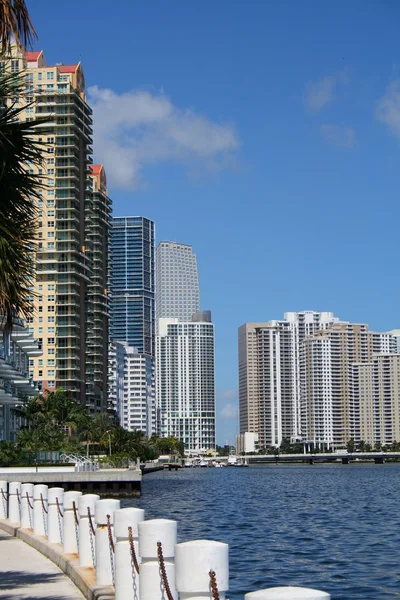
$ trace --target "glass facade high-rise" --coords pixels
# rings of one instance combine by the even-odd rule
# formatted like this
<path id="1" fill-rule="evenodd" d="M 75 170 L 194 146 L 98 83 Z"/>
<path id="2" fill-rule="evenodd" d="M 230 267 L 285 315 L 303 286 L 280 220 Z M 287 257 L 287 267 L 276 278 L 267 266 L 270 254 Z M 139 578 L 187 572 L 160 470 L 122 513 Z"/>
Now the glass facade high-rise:
<path id="1" fill-rule="evenodd" d="M 194 254 L 191 246 L 174 242 L 164 241 L 157 246 L 156 268 L 157 280 L 156 313 L 157 323 L 159 318 L 177 318 L 180 322 L 191 321 L 192 315 L 200 311 L 200 297 L 196 255 Z"/>
<path id="2" fill-rule="evenodd" d="M 111 224 L 110 263 L 110 299 L 111 315 L 110 337 L 112 341 L 126 342 L 140 353 L 144 353 L 154 358 L 155 332 L 155 288 L 154 265 L 155 244 L 154 222 L 145 217 L 114 217 Z"/>

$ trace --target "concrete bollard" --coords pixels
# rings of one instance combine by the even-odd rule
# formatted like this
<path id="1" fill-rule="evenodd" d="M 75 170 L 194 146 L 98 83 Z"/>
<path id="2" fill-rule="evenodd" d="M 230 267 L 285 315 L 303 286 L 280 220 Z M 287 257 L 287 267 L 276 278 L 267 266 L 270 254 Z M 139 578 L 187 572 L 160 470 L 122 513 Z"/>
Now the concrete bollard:
<path id="1" fill-rule="evenodd" d="M 21 528 L 32 529 L 33 531 L 33 491 L 34 485 L 30 483 L 26 483 L 21 485 Z"/>
<path id="2" fill-rule="evenodd" d="M 47 524 L 48 490 L 48 485 L 38 484 L 34 485 L 33 494 L 33 516 L 34 534 L 36 535 L 47 536 Z"/>
<path id="3" fill-rule="evenodd" d="M 64 553 L 71 554 L 78 554 L 79 550 L 79 544 L 78 540 L 79 532 L 79 526 L 78 505 L 79 499 L 82 495 L 82 492 L 78 491 L 70 491 L 64 492 L 63 503 L 63 512 L 64 516 L 63 521 L 63 545 Z"/>
<path id="4" fill-rule="evenodd" d="M 161 541 L 165 569 L 171 592 L 173 597 L 177 600 L 178 596 L 175 586 L 175 574 L 174 549 L 177 539 L 177 525 L 176 521 L 164 519 L 154 519 L 141 522 L 138 524 L 139 538 L 139 553 L 142 560 L 140 567 L 140 585 L 139 596 L 140 600 L 160 600 L 160 589 L 165 589 L 160 574 L 160 569 L 158 557 L 158 548 L 157 543 Z"/>
<path id="5" fill-rule="evenodd" d="M 95 494 L 83 494 L 78 501 L 79 525 L 79 555 L 80 567 L 95 567 L 95 534 L 92 530 L 89 519 L 88 508 L 90 511 L 92 525 L 95 531 L 96 527 L 95 512 L 95 504 L 100 498 L 100 496 Z"/>
<path id="6" fill-rule="evenodd" d="M 56 543 L 63 544 L 63 503 L 64 489 L 59 487 L 55 487 L 53 488 L 49 488 L 48 493 L 48 539 L 49 543 Z"/>
<path id="7" fill-rule="evenodd" d="M 144 521 L 144 510 L 136 508 L 124 508 L 114 512 L 114 532 L 116 540 L 115 547 L 115 600 L 138 600 L 139 596 L 139 576 L 134 567 L 128 528 L 132 527 L 132 541 L 137 559 L 139 564 L 138 541 L 138 523 Z"/>
<path id="8" fill-rule="evenodd" d="M 7 481 L 1 479 L 0 484 L 0 519 L 6 519 L 8 515 L 8 490 Z"/>
<path id="9" fill-rule="evenodd" d="M 120 509 L 120 501 L 112 499 L 97 500 L 95 507 L 96 523 L 95 549 L 96 557 L 96 585 L 113 585 L 114 575 L 114 554 L 110 545 L 107 514 L 110 516 L 111 535 L 113 540 L 114 511 Z"/>
<path id="10" fill-rule="evenodd" d="M 10 482 L 9 487 L 9 501 L 8 503 L 9 517 L 10 522 L 20 525 L 21 516 L 20 513 L 21 489 L 21 482 Z"/>
<path id="11" fill-rule="evenodd" d="M 180 600 L 195 599 L 209 597 L 211 586 L 210 571 L 214 572 L 220 600 L 225 600 L 225 593 L 229 588 L 229 545 L 214 541 L 200 540 L 178 543 L 175 547 L 175 576 L 176 588 L 179 593 Z"/>
<path id="12" fill-rule="evenodd" d="M 245 595 L 245 600 L 330 600 L 331 596 L 327 593 L 320 591 L 307 588 L 286 586 L 288 587 L 276 587 L 252 592 Z"/>

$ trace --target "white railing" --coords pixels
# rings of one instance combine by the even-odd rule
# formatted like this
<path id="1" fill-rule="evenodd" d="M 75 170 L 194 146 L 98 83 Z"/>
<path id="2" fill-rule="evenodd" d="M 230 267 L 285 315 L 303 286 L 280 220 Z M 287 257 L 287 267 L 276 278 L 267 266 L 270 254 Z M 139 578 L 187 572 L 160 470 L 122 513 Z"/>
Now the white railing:
<path id="1" fill-rule="evenodd" d="M 120 501 L 113 499 L 100 499 L 96 494 L 85 494 L 75 491 L 66 492 L 61 488 L 12 482 L 0 481 L 0 519 L 8 521 L 14 528 L 22 527 L 32 531 L 54 547 L 59 546 L 61 552 L 68 555 L 78 554 L 79 566 L 92 570 L 97 586 L 114 586 L 116 600 L 193 600 L 201 598 L 216 600 L 224 600 L 229 588 L 229 574 L 228 545 L 217 541 L 200 540 L 177 543 L 177 522 L 169 519 L 144 520 L 144 510 L 136 508 L 120 508 Z M 330 600 L 330 595 L 322 591 L 299 587 L 275 587 L 245 594 L 245 600 Z"/>

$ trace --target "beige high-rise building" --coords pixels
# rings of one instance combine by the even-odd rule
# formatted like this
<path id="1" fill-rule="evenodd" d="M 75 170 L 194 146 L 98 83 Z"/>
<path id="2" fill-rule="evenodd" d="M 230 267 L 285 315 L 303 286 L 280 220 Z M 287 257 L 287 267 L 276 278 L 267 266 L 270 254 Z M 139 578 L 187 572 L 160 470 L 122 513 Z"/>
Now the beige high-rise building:
<path id="1" fill-rule="evenodd" d="M 43 51 L 22 52 L 13 47 L 11 55 L 0 63 L 0 68 L 24 75 L 26 84 L 24 96 L 14 99 L 16 106 L 27 106 L 18 117 L 29 122 L 36 117 L 43 117 L 47 120 L 34 130 L 34 139 L 43 144 L 43 161 L 41 165 L 26 165 L 44 185 L 38 205 L 39 238 L 36 259 L 36 279 L 32 286 L 32 311 L 29 326 L 34 337 L 39 340 L 43 355 L 30 361 L 30 375 L 41 384 L 43 390 L 62 386 L 94 411 L 105 407 L 107 396 L 107 368 L 103 358 L 107 356 L 107 323 L 108 319 L 106 273 L 110 203 L 106 193 L 104 172 L 101 167 L 91 169 L 92 112 L 85 99 L 85 80 L 81 64 L 65 65 L 61 63 L 46 65 Z"/>
<path id="2" fill-rule="evenodd" d="M 306 337 L 339 321 L 331 312 L 302 311 L 285 313 L 283 320 L 274 320 L 262 323 L 246 323 L 239 328 L 239 399 L 240 433 L 251 432 L 259 434 L 259 447 L 279 446 L 285 438 L 292 441 L 302 438 L 300 404 L 300 380 L 302 376 L 302 364 L 300 360 L 300 347 Z"/>
<path id="3" fill-rule="evenodd" d="M 353 385 L 351 401 L 353 406 L 354 422 L 354 428 L 351 434 L 356 443 L 362 441 L 374 446 L 379 443 L 383 446 L 400 441 L 400 354 L 377 354 L 372 357 L 370 364 L 352 364 L 352 379 Z"/>
<path id="4" fill-rule="evenodd" d="M 390 334 L 370 332 L 367 324 L 337 323 L 325 331 L 318 332 L 304 339 L 301 349 L 302 376 L 300 386 L 301 424 L 302 435 L 304 440 L 320 447 L 344 447 L 350 439 L 359 437 L 361 422 L 364 430 L 368 430 L 371 407 L 365 400 L 365 413 L 361 417 L 359 405 L 354 399 L 356 390 L 363 386 L 364 390 L 371 389 L 371 375 L 367 367 L 362 367 L 373 360 L 374 353 L 394 352 L 395 339 Z"/>

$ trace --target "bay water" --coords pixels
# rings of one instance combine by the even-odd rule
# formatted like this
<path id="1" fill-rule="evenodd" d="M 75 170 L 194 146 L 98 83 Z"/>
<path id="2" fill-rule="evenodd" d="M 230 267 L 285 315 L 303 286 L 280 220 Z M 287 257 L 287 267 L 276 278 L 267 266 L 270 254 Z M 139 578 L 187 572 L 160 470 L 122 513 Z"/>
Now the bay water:
<path id="1" fill-rule="evenodd" d="M 386 600 L 400 597 L 400 464 L 336 465 L 254 466 L 247 468 L 210 468 L 182 469 L 176 472 L 162 471 L 143 476 L 141 499 L 122 501 L 122 506 L 137 506 L 145 509 L 147 518 L 170 518 L 178 521 L 178 541 L 209 539 L 228 543 L 230 548 L 230 599 L 239 600 L 248 592 L 280 585 L 296 585 L 320 589 L 330 593 L 333 600 Z"/>

